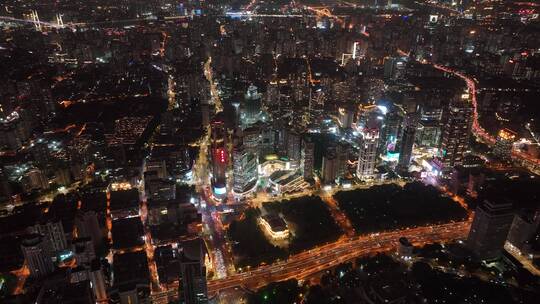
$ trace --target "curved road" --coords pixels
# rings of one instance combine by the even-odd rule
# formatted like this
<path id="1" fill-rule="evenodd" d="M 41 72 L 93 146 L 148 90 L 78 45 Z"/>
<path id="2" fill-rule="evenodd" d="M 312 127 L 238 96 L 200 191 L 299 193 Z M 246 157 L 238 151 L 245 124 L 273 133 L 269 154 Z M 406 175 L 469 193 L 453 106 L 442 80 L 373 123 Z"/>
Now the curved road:
<path id="1" fill-rule="evenodd" d="M 451 68 L 436 64 L 432 64 L 435 68 L 442 71 L 453 75 L 460 78 L 466 82 L 468 88 L 471 95 L 471 99 L 473 107 L 473 120 L 472 131 L 475 136 L 490 146 L 494 145 L 497 141 L 495 137 L 487 132 L 480 124 L 478 120 L 477 92 L 476 85 L 476 81 L 471 77 L 461 72 Z M 540 166 L 540 159 L 534 158 L 527 154 L 513 148 L 512 153 L 512 157 L 517 160 L 527 163 L 537 168 Z"/>

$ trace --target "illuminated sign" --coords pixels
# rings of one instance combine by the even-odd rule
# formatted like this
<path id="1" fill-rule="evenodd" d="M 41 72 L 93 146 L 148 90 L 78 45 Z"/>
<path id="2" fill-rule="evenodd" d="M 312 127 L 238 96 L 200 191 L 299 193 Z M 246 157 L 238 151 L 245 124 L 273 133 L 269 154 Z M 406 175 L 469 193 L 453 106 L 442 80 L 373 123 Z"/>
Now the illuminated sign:
<path id="1" fill-rule="evenodd" d="M 226 161 L 226 154 L 224 149 L 222 148 L 220 148 L 216 150 L 216 156 L 217 160 L 221 163 L 225 163 Z"/>
<path id="2" fill-rule="evenodd" d="M 214 187 L 214 193 L 217 195 L 222 195 L 226 194 L 226 187 Z"/>

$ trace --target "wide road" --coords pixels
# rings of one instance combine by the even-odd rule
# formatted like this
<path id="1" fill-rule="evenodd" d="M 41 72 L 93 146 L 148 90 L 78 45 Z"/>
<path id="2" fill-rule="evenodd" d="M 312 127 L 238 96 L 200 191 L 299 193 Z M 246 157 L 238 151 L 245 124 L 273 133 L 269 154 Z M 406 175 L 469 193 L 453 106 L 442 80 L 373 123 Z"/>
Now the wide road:
<path id="1" fill-rule="evenodd" d="M 212 280 L 208 282 L 209 297 L 215 296 L 218 292 L 237 287 L 241 287 L 254 290 L 266 285 L 271 282 L 281 281 L 293 278 L 300 280 L 355 258 L 382 252 L 386 252 L 395 248 L 400 237 L 406 237 L 415 245 L 421 245 L 438 242 L 446 242 L 465 238 L 470 228 L 471 220 L 467 221 L 421 227 L 346 238 L 291 256 L 288 260 L 279 262 L 269 265 L 259 267 L 251 271 L 233 275 L 223 279 Z"/>

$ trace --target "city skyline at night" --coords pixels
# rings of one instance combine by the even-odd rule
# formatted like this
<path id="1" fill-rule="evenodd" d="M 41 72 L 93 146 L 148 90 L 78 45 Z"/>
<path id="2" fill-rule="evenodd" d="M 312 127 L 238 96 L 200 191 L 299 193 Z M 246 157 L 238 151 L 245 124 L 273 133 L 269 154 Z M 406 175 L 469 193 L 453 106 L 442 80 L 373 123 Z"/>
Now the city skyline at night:
<path id="1" fill-rule="evenodd" d="M 540 1 L 451 0 L 212 0 L 6 0 L 0 3 L 0 218 L 0 303 L 110 303 L 117 304 L 298 303 L 536 303 L 540 290 L 540 134 Z"/>

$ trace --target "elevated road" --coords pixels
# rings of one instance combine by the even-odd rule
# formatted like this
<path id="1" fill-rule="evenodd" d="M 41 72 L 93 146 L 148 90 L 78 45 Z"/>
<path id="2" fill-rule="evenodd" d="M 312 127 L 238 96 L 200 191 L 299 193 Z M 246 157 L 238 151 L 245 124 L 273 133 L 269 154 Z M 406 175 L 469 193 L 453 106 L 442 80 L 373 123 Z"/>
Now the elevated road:
<path id="1" fill-rule="evenodd" d="M 438 242 L 446 242 L 465 238 L 470 228 L 471 220 L 466 221 L 385 232 L 348 238 L 345 237 L 337 241 L 291 256 L 285 261 L 277 262 L 273 264 L 259 267 L 251 271 L 232 275 L 226 278 L 213 280 L 208 283 L 209 296 L 213 297 L 221 291 L 238 287 L 254 290 L 266 285 L 271 282 L 281 281 L 293 278 L 300 280 L 358 257 L 371 255 L 381 252 L 388 252 L 395 248 L 400 237 L 407 237 L 414 245 L 421 245 Z"/>

